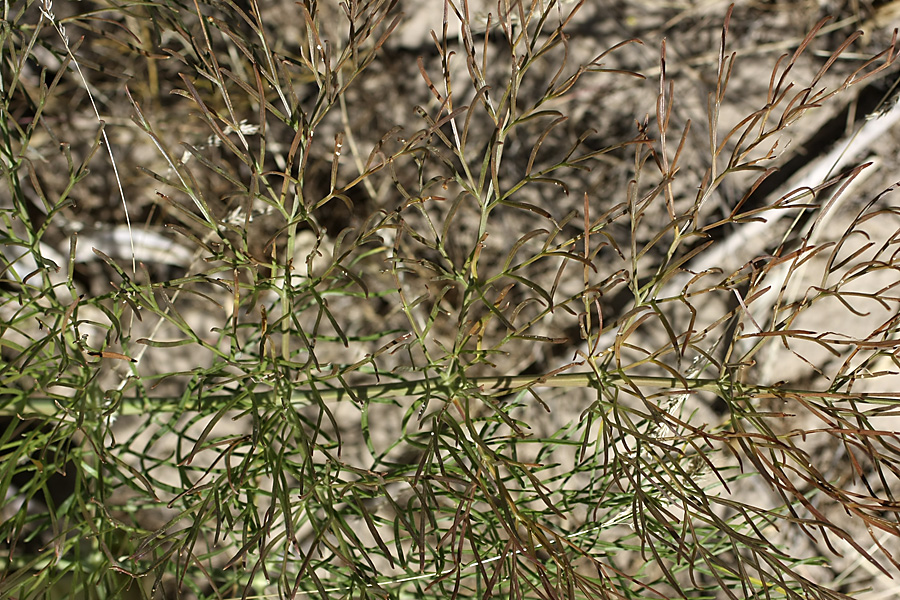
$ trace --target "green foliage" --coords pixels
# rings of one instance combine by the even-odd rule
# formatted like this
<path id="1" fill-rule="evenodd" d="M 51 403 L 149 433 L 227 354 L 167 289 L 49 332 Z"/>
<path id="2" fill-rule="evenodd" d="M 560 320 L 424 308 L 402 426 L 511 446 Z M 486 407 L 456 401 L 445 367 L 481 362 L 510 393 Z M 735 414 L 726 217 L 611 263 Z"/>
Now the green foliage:
<path id="1" fill-rule="evenodd" d="M 401 21 L 397 1 L 297 2 L 277 14 L 251 2 L 169 2 L 106 4 L 62 19 L 49 3 L 7 3 L 0 33 L 2 193 L 0 447 L 0 597 L 635 598 L 838 598 L 838 585 L 813 575 L 825 559 L 787 547 L 798 532 L 833 548 L 836 539 L 880 570 L 896 566 L 886 544 L 872 551 L 822 506 L 839 506 L 880 534 L 898 535 L 890 479 L 898 474 L 897 436 L 878 425 L 896 409 L 897 393 L 855 391 L 859 381 L 896 373 L 896 280 L 874 292 L 850 285 L 874 273 L 897 270 L 893 242 L 854 249 L 870 221 L 898 216 L 877 198 L 860 209 L 838 239 L 820 239 L 818 224 L 861 169 L 761 203 L 750 198 L 772 175 L 784 136 L 811 111 L 894 64 L 894 46 L 832 77 L 855 37 L 838 47 L 807 82 L 791 79 L 825 22 L 774 65 L 765 102 L 731 127 L 719 124 L 736 60 L 727 50 L 728 11 L 708 113 L 708 148 L 693 147 L 689 121 L 675 127 L 676 94 L 662 43 L 658 96 L 642 110 L 653 114 L 620 139 L 570 128 L 584 87 L 645 76 L 620 66 L 616 57 L 640 41 L 624 41 L 576 65 L 576 39 L 566 33 L 584 4 L 504 2 L 483 22 L 463 3 L 446 2 L 443 28 L 412 70 L 421 80 L 396 82 L 409 97 L 399 114 L 418 118 L 398 125 L 374 108 L 393 61 L 417 61 L 388 45 Z M 895 312 L 864 337 L 850 337 L 802 319 L 833 298 L 857 316 L 873 301 Z M 106 212 L 128 227 L 130 256 L 85 252 L 71 223 Z M 864 491 L 830 480 L 804 440 L 823 431 L 841 443 Z M 721 255 L 727 237 L 767 222 L 781 227 L 766 254 L 731 269 Z M 825 385 L 762 372 L 755 360 L 780 345 L 813 366 Z M 107 104 L 88 125 L 60 119 L 83 92 Z M 594 168 L 620 164 L 628 176 L 619 188 L 591 184 Z M 140 258 L 167 225 L 166 271 Z M 99 190 L 124 201 L 123 209 L 80 205 Z M 795 292 L 810 263 L 826 259 L 820 280 Z M 721 210 L 723 186 L 743 186 L 735 207 Z M 811 345 L 840 358 L 838 367 L 816 362 Z M 303 42 L 293 48 L 278 37 L 279 27 Z M 681 167 L 699 155 L 703 170 Z"/>

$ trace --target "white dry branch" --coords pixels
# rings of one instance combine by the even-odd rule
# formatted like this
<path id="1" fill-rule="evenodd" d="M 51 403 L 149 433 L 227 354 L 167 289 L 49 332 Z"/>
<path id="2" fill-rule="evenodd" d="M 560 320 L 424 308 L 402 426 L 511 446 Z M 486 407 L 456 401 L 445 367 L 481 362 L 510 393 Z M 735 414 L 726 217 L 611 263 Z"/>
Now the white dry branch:
<path id="1" fill-rule="evenodd" d="M 776 197 L 787 195 L 793 190 L 798 190 L 797 197 L 804 195 L 804 190 L 813 189 L 835 174 L 854 164 L 859 164 L 862 160 L 871 161 L 861 173 L 870 178 L 880 167 L 877 157 L 869 158 L 877 144 L 900 120 L 900 104 L 895 103 L 891 109 L 878 118 L 868 120 L 857 133 L 841 140 L 832 150 L 820 158 L 796 178 L 788 181 L 783 188 L 776 192 Z M 770 214 L 766 220 L 744 226 L 715 252 L 711 252 L 709 257 L 705 256 L 697 269 L 704 269 L 716 264 L 723 265 L 736 257 L 746 257 L 746 253 L 738 252 L 742 248 L 755 248 L 754 240 L 772 241 L 773 233 L 777 235 L 776 224 L 789 214 L 785 211 L 777 211 Z M 771 320 L 774 305 L 781 291 L 787 283 L 787 278 L 799 274 L 796 265 L 786 261 L 766 273 L 763 287 L 770 288 L 756 299 L 749 305 L 755 319 Z M 826 202 L 800 235 L 810 245 L 815 245 L 830 220 L 840 212 L 841 206 L 853 195 L 844 190 Z M 789 302 L 798 297 L 794 289 L 786 295 L 785 300 Z M 858 176 L 853 184 L 858 185 L 861 180 Z M 762 252 L 760 247 L 754 252 Z"/>
<path id="2" fill-rule="evenodd" d="M 855 132 L 844 137 L 835 144 L 832 150 L 812 162 L 773 193 L 774 198 L 786 198 L 786 205 L 803 203 L 809 192 L 849 166 L 859 164 L 864 160 L 871 162 L 860 174 L 869 178 L 878 171 L 881 163 L 874 157 L 876 145 L 900 120 L 900 104 L 895 104 L 892 108 L 877 118 L 868 120 Z M 767 212 L 756 221 L 742 224 L 725 240 L 704 252 L 687 264 L 685 272 L 671 279 L 660 293 L 660 297 L 676 297 L 695 274 L 715 269 L 728 273 L 735 272 L 755 258 L 766 254 L 784 235 L 783 221 L 790 216 L 796 216 L 797 211 L 779 210 Z M 770 287 L 767 292 L 756 297 L 744 308 L 749 309 L 748 319 L 759 325 L 771 320 L 773 307 L 792 268 L 796 271 L 796 265 L 785 263 L 770 270 L 766 275 L 764 287 Z M 813 243 L 828 221 L 838 213 L 842 203 L 852 196 L 845 188 L 842 194 L 837 194 L 828 201 L 799 235 Z M 591 345 L 601 352 L 613 347 L 618 330 L 612 328 Z M 590 350 L 584 342 L 577 350 L 580 355 L 588 357 Z M 553 367 L 558 368 L 568 363 L 561 362 Z M 861 179 L 859 175 L 854 183 L 858 184 Z"/>
<path id="3" fill-rule="evenodd" d="M 100 260 L 94 249 L 114 259 L 130 259 L 134 257 L 137 261 L 149 264 L 167 265 L 187 268 L 194 259 L 193 254 L 188 248 L 156 231 L 148 229 L 131 231 L 127 226 L 118 226 L 107 230 L 85 231 L 73 234 L 69 241 L 75 240 L 74 263 L 85 263 Z M 11 245 L 3 245 L 0 250 L 14 277 L 21 280 L 42 267 L 50 268 L 50 283 L 58 284 L 68 280 L 69 248 L 56 247 L 42 241 L 38 245 L 39 254 L 46 264 L 38 266 L 32 253 L 24 247 Z"/>

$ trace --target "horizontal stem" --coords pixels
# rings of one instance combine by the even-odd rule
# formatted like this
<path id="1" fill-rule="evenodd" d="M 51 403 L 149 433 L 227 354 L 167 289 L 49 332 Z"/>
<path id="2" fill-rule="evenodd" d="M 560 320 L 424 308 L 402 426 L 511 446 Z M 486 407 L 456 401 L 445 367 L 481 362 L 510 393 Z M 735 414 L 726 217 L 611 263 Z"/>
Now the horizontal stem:
<path id="1" fill-rule="evenodd" d="M 601 383 L 594 372 L 469 378 L 466 386 L 454 387 L 438 378 L 432 378 L 377 384 L 342 387 L 320 384 L 316 388 L 309 387 L 292 390 L 291 406 L 298 407 L 325 401 L 353 400 L 358 402 L 414 396 L 453 396 L 475 391 L 492 395 L 505 395 L 533 388 L 583 388 L 607 386 L 636 390 L 646 387 L 669 390 L 672 394 L 701 391 L 711 392 L 721 397 L 732 398 L 739 396 L 767 397 L 784 397 L 799 396 L 832 400 L 852 399 L 875 404 L 895 404 L 900 398 L 900 393 L 887 392 L 878 394 L 827 392 L 783 388 L 778 386 L 736 386 L 730 389 L 728 382 L 717 379 L 638 376 L 628 376 L 616 373 L 604 374 Z M 66 407 L 67 398 L 30 397 L 23 394 L 20 398 L 0 400 L 0 415 L 54 415 L 73 407 Z M 122 415 L 144 414 L 149 411 L 156 413 L 173 413 L 202 410 L 200 401 L 194 407 L 179 398 L 159 397 L 140 402 L 127 398 L 109 408 L 111 413 Z M 217 407 L 233 402 L 239 392 L 210 394 L 202 397 L 202 405 Z M 251 394 L 257 399 L 271 398 L 275 391 Z M 237 411 L 247 407 L 246 403 L 239 401 L 233 406 Z"/>

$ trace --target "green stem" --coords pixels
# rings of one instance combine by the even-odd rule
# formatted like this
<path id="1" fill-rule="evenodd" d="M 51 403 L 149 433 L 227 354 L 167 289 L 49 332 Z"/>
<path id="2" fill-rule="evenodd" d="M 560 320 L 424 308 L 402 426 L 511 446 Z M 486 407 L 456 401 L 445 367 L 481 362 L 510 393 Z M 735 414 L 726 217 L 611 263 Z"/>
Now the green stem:
<path id="1" fill-rule="evenodd" d="M 351 386 L 347 388 L 321 384 L 314 388 L 309 387 L 293 390 L 290 402 L 294 408 L 324 401 L 354 400 L 360 402 L 405 397 L 442 395 L 448 397 L 477 389 L 492 395 L 512 394 L 531 388 L 583 388 L 607 386 L 637 390 L 643 387 L 667 389 L 674 393 L 704 391 L 731 398 L 740 396 L 753 397 L 767 396 L 788 398 L 794 396 L 835 401 L 851 399 L 872 404 L 895 404 L 900 398 L 900 393 L 885 392 L 876 395 L 791 389 L 775 386 L 743 386 L 731 385 L 719 379 L 630 376 L 618 374 L 605 374 L 601 382 L 593 372 L 541 375 L 468 378 L 466 387 L 451 386 L 437 378 L 431 378 L 380 384 Z M 66 411 L 64 398 L 30 397 L 24 394 L 16 398 L 7 397 L 0 407 L 0 415 L 57 415 Z M 142 402 L 125 399 L 114 410 L 122 415 L 144 414 L 151 411 L 155 413 L 170 413 L 201 409 L 201 401 L 195 406 L 186 406 L 181 398 L 161 397 Z M 217 393 L 202 397 L 202 404 L 215 407 L 234 400 L 234 394 Z M 274 391 L 253 394 L 258 399 L 270 398 Z M 238 403 L 234 408 L 239 409 L 244 404 Z"/>

